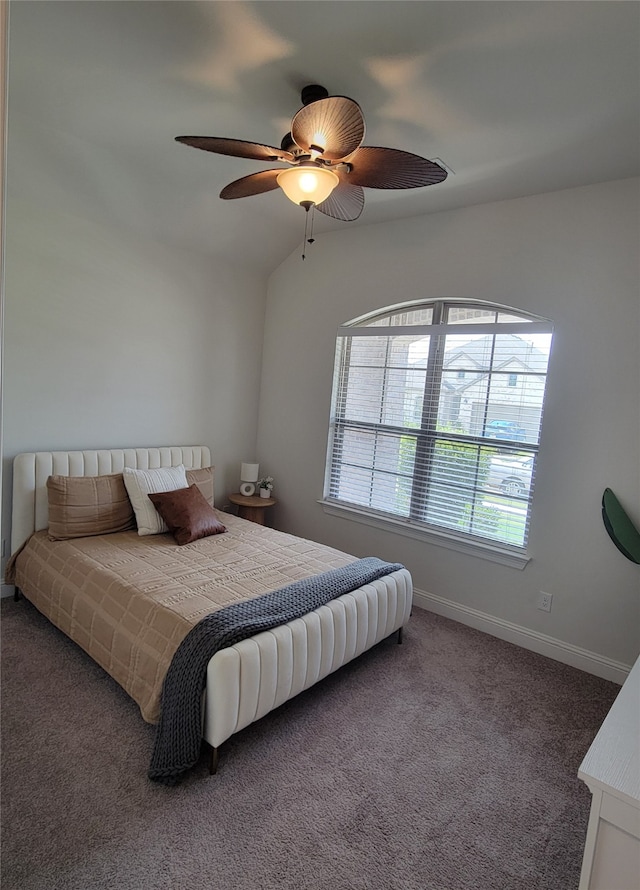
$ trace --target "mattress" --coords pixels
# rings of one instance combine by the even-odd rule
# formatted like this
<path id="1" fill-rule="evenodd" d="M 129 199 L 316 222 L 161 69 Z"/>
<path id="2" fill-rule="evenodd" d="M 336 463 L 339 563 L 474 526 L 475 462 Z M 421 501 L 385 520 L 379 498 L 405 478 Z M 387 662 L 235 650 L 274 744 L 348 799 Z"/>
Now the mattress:
<path id="1" fill-rule="evenodd" d="M 170 534 L 139 537 L 135 531 L 53 542 L 45 530 L 34 533 L 8 567 L 8 582 L 16 584 L 39 610 L 101 665 L 137 703 L 145 721 L 158 722 L 162 684 L 174 653 L 191 628 L 206 615 L 233 603 L 247 600 L 299 580 L 353 562 L 356 558 L 341 551 L 243 520 L 223 512 L 218 515 L 228 531 L 179 547 Z"/>

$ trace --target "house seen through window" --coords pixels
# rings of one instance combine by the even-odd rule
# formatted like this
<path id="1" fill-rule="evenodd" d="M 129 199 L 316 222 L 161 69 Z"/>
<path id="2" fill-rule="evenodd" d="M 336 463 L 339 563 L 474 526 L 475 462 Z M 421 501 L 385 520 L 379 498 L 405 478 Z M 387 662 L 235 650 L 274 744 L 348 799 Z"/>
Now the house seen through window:
<path id="1" fill-rule="evenodd" d="M 551 322 L 513 309 L 477 301 L 437 300 L 391 307 L 341 326 L 338 333 L 324 502 L 404 523 L 414 528 L 522 551 L 526 549 L 552 331 Z"/>

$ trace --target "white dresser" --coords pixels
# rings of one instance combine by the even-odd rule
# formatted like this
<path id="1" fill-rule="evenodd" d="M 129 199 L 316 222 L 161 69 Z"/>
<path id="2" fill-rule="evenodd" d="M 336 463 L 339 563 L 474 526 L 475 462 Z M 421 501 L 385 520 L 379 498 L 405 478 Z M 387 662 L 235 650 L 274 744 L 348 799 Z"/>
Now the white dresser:
<path id="1" fill-rule="evenodd" d="M 593 794 L 586 840 L 579 890 L 640 890 L 640 659 L 638 659 L 623 686 L 584 759 L 578 773 Z"/>

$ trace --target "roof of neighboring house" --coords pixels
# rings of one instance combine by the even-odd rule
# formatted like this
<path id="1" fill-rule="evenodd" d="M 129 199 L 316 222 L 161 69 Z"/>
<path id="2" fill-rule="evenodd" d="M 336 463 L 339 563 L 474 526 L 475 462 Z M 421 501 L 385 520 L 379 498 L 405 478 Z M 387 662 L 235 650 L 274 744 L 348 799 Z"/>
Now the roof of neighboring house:
<path id="1" fill-rule="evenodd" d="M 459 359 L 464 358 L 469 364 L 463 369 L 476 373 L 471 379 L 451 380 L 443 380 L 443 387 L 451 391 L 461 392 L 474 385 L 483 377 L 487 376 L 486 355 L 494 335 L 487 335 L 466 342 L 446 352 L 443 365 L 445 370 L 452 367 L 462 370 Z M 516 362 L 520 365 L 523 371 L 538 372 L 546 366 L 546 356 L 530 342 L 516 335 L 507 333 L 495 335 L 495 350 L 505 358 L 493 364 L 491 371 L 501 370 Z"/>

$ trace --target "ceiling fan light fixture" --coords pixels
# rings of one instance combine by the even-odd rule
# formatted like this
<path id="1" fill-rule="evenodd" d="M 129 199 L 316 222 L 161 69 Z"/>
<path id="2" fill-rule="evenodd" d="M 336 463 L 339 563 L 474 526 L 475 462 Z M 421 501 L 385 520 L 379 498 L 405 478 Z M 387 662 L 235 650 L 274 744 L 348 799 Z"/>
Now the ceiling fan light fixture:
<path id="1" fill-rule="evenodd" d="M 277 182 L 288 198 L 295 204 L 320 204 L 326 200 L 340 181 L 338 176 L 330 170 L 322 167 L 301 165 L 281 171 L 277 177 Z"/>
<path id="2" fill-rule="evenodd" d="M 360 217 L 365 203 L 364 188 L 385 189 L 407 189 L 420 188 L 442 182 L 448 176 L 446 166 L 403 150 L 363 145 L 365 123 L 362 111 L 357 102 L 345 96 L 330 96 L 324 87 L 312 84 L 303 88 L 301 95 L 303 107 L 292 117 L 290 131 L 283 138 L 279 147 L 223 137 L 176 136 L 178 142 L 213 153 L 269 162 L 282 162 L 291 165 L 290 169 L 272 169 L 247 175 L 227 184 L 219 194 L 223 200 L 253 196 L 281 188 L 292 203 L 301 206 L 307 211 L 313 207 L 325 216 L 342 221 L 354 221 Z"/>

